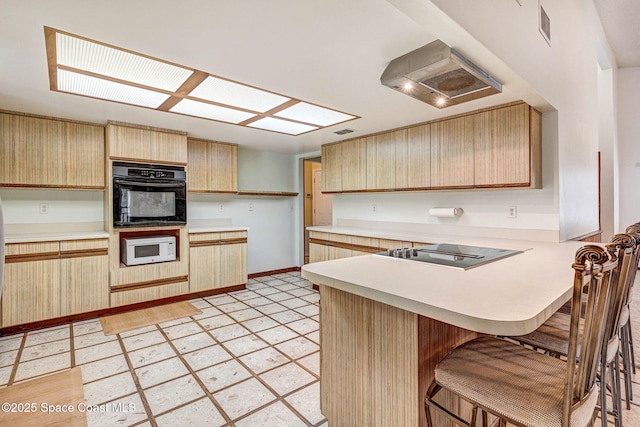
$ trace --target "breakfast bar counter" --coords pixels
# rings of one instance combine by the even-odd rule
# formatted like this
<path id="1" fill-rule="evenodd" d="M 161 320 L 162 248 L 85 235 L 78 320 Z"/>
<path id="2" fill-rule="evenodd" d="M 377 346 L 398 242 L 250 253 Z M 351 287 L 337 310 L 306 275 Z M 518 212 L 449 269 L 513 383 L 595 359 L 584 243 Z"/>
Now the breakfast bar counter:
<path id="1" fill-rule="evenodd" d="M 505 335 L 520 335 L 534 330 L 571 298 L 574 271 L 571 267 L 577 250 L 584 242 L 553 243 L 525 241 L 461 239 L 460 244 L 472 244 L 505 249 L 520 249 L 522 253 L 471 269 L 461 270 L 443 266 L 375 255 L 367 255 L 309 264 L 302 267 L 302 276 L 321 288 L 321 410 L 333 426 L 373 425 L 388 426 L 426 426 L 423 397 L 433 378 L 434 366 L 453 348 L 482 334 Z M 461 414 L 467 414 L 470 408 L 452 396 L 445 396 L 447 407 L 458 409 Z M 434 426 L 449 426 L 448 420 L 434 418 Z"/>

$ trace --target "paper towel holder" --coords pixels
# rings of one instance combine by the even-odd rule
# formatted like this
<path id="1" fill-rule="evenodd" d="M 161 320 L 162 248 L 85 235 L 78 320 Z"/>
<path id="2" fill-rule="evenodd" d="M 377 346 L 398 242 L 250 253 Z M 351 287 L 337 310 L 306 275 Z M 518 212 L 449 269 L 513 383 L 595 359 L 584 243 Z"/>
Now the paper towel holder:
<path id="1" fill-rule="evenodd" d="M 451 218 L 460 217 L 465 211 L 461 208 L 433 208 L 428 211 L 431 216 L 443 218 Z"/>

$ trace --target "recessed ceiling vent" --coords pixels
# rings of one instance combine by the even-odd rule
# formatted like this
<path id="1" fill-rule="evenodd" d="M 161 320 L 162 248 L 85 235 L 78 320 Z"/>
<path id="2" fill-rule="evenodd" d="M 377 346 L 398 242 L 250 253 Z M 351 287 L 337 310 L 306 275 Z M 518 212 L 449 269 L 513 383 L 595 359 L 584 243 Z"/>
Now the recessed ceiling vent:
<path id="1" fill-rule="evenodd" d="M 343 135 L 351 133 L 355 131 L 354 129 L 350 129 L 347 128 L 333 132 L 338 135 Z"/>
<path id="2" fill-rule="evenodd" d="M 381 83 L 386 86 L 434 106 L 438 108 L 443 108 L 502 92 L 502 84 L 441 41 L 437 40 L 391 61 L 381 76 Z"/>

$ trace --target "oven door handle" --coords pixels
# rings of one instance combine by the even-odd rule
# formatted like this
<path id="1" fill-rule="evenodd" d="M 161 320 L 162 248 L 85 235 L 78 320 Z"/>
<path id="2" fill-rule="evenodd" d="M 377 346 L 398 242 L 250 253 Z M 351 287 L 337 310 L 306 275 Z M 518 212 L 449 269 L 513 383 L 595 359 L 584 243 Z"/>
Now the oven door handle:
<path id="1" fill-rule="evenodd" d="M 115 184 L 136 186 L 141 187 L 146 187 L 169 188 L 184 188 L 187 184 L 183 181 L 174 183 L 168 182 L 163 183 L 161 182 L 137 181 L 128 180 L 120 179 L 114 179 Z"/>

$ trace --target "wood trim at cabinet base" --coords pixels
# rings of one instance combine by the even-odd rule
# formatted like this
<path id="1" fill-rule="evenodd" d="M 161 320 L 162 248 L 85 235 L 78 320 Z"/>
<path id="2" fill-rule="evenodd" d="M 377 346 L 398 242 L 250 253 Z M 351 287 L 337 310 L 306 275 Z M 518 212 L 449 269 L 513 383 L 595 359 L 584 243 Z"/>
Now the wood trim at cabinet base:
<path id="1" fill-rule="evenodd" d="M 247 238 L 235 238 L 233 239 L 229 239 L 198 241 L 193 241 L 189 243 L 189 247 L 198 247 L 209 246 L 226 245 L 239 244 L 243 244 L 248 242 Z"/>
<path id="2" fill-rule="evenodd" d="M 62 251 L 60 253 L 60 258 L 63 259 L 75 258 L 84 257 L 99 256 L 108 255 L 108 248 L 97 248 L 95 249 L 74 250 Z"/>
<path id="3" fill-rule="evenodd" d="M 289 267 L 289 268 L 267 271 L 249 274 L 248 277 L 250 279 L 266 276 L 278 274 L 288 273 L 289 272 L 299 271 L 302 269 L 299 267 Z"/>
<path id="4" fill-rule="evenodd" d="M 106 187 L 102 186 L 86 186 L 64 185 L 56 185 L 34 184 L 18 184 L 4 183 L 0 183 L 0 187 L 5 188 L 22 188 L 45 189 L 63 189 L 86 190 L 94 190 L 104 191 Z"/>
<path id="5" fill-rule="evenodd" d="M 246 284 L 241 284 L 228 287 L 204 291 L 173 296 L 165 298 L 116 307 L 61 317 L 47 320 L 0 328 L 0 337 L 21 333 L 30 332 L 35 330 L 97 318 L 104 316 L 162 305 L 170 303 L 215 295 L 228 292 L 240 291 L 246 289 Z"/>
<path id="6" fill-rule="evenodd" d="M 160 286 L 176 283 L 187 282 L 189 277 L 186 275 L 184 276 L 180 276 L 161 279 L 149 281 L 133 283 L 121 285 L 112 286 L 109 292 L 114 293 L 128 291 L 151 287 Z"/>

